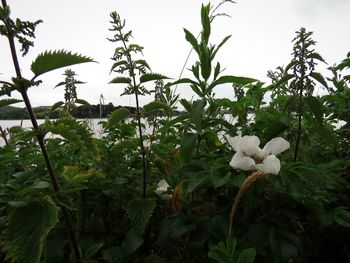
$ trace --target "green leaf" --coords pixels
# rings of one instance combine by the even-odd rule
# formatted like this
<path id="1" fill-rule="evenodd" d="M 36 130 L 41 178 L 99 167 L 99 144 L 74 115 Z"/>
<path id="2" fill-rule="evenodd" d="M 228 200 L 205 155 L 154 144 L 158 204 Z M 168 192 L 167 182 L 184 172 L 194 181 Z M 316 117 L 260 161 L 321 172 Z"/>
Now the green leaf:
<path id="1" fill-rule="evenodd" d="M 234 259 L 235 258 L 236 246 L 237 242 L 235 238 L 227 238 L 226 240 L 226 244 L 221 241 L 216 245 L 211 247 L 208 253 L 208 257 L 215 260 L 216 262 L 221 263 L 231 263 L 235 262 Z"/>
<path id="2" fill-rule="evenodd" d="M 41 257 L 48 233 L 54 227 L 58 220 L 58 208 L 48 196 L 39 201 L 33 201 L 26 206 L 13 209 L 8 216 L 7 228 L 3 231 L 3 247 L 6 253 L 6 259 L 14 262 L 39 263 Z"/>
<path id="3" fill-rule="evenodd" d="M 342 207 L 338 207 L 331 212 L 333 212 L 334 220 L 336 223 L 342 226 L 350 228 L 350 212 L 344 209 L 347 209 Z"/>
<path id="4" fill-rule="evenodd" d="M 35 78 L 42 74 L 46 73 L 50 71 L 64 67 L 82 63 L 91 62 L 96 62 L 91 58 L 87 57 L 77 54 L 73 54 L 70 52 L 63 50 L 56 51 L 46 51 L 37 56 L 37 58 L 32 62 L 31 67 L 31 71 L 35 74 Z"/>
<path id="5" fill-rule="evenodd" d="M 186 183 L 185 190 L 187 194 L 192 193 L 196 188 L 202 184 L 206 184 L 207 180 L 208 182 L 209 175 L 208 171 L 198 171 L 200 172 L 190 173 L 191 176 Z"/>
<path id="6" fill-rule="evenodd" d="M 275 83 L 274 85 L 277 87 L 284 84 L 288 83 L 288 81 L 293 78 L 294 78 L 294 74 L 284 74 L 282 78 Z"/>
<path id="7" fill-rule="evenodd" d="M 134 199 L 130 201 L 129 200 L 127 207 L 127 213 L 132 225 L 132 226 L 137 232 L 140 236 L 142 234 L 147 223 L 153 212 L 155 205 L 155 201 L 151 199 Z"/>
<path id="8" fill-rule="evenodd" d="M 212 67 L 211 66 L 210 51 L 208 47 L 202 42 L 199 47 L 199 54 L 201 73 L 202 77 L 206 80 L 210 77 Z"/>
<path id="9" fill-rule="evenodd" d="M 195 51 L 199 54 L 199 48 L 197 40 L 192 33 L 188 31 L 188 30 L 184 28 L 185 35 L 185 39 L 190 43 Z"/>
<path id="10" fill-rule="evenodd" d="M 223 158 L 218 158 L 220 159 L 216 159 L 210 167 L 210 178 L 213 186 L 216 188 L 220 187 L 224 185 L 229 181 L 230 177 L 230 173 L 228 172 L 231 167 L 229 166 L 228 165 L 227 160 Z"/>
<path id="11" fill-rule="evenodd" d="M 183 84 L 189 83 L 195 85 L 195 86 L 199 86 L 199 83 L 196 82 L 188 78 L 184 78 L 180 79 L 172 83 L 172 85 Z"/>
<path id="12" fill-rule="evenodd" d="M 323 120 L 323 107 L 322 103 L 315 97 L 313 96 L 309 96 L 305 98 L 305 100 L 306 104 L 313 114 L 316 120 L 321 124 L 322 124 Z"/>
<path id="13" fill-rule="evenodd" d="M 325 79 L 320 73 L 316 72 L 311 72 L 310 75 L 313 79 L 317 81 L 325 87 L 328 87 L 328 85 Z"/>
<path id="14" fill-rule="evenodd" d="M 231 83 L 233 84 L 246 85 L 250 83 L 257 82 L 258 80 L 252 78 L 233 76 L 222 76 L 211 84 L 208 89 L 211 90 L 216 86 L 220 84 Z"/>
<path id="15" fill-rule="evenodd" d="M 145 67 L 151 71 L 151 69 L 148 63 L 144 60 L 136 60 L 135 63 L 137 64 Z"/>
<path id="16" fill-rule="evenodd" d="M 247 248 L 249 249 L 244 249 L 240 254 L 238 258 L 238 259 L 237 263 L 253 263 L 255 259 L 256 255 L 256 250 L 253 248 Z"/>
<path id="17" fill-rule="evenodd" d="M 231 35 L 227 36 L 222 40 L 222 41 L 216 48 L 212 53 L 211 55 L 211 59 L 212 61 L 215 57 L 220 48 L 230 39 Z"/>
<path id="18" fill-rule="evenodd" d="M 308 54 L 308 58 L 312 58 L 320 61 L 326 63 L 326 62 L 320 54 L 316 52 L 312 52 L 309 56 Z"/>
<path id="19" fill-rule="evenodd" d="M 88 259 L 92 259 L 97 253 L 104 245 L 104 243 L 96 243 L 98 244 L 93 244 L 92 246 L 88 248 L 84 254 L 84 258 L 85 260 Z"/>
<path id="20" fill-rule="evenodd" d="M 67 83 L 65 81 L 61 81 L 63 82 L 58 82 L 60 83 L 56 84 L 54 88 L 58 88 L 57 87 L 65 85 Z"/>
<path id="21" fill-rule="evenodd" d="M 4 100 L 0 100 L 0 108 L 6 106 L 21 102 L 22 102 L 22 100 L 14 99 L 2 99 Z"/>
<path id="22" fill-rule="evenodd" d="M 7 4 L 4 8 L 0 6 L 0 20 L 4 20 L 3 21 L 7 19 L 10 15 L 11 11 L 10 13 L 10 8 Z"/>
<path id="23" fill-rule="evenodd" d="M 169 78 L 163 75 L 155 73 L 145 73 L 147 74 L 143 74 L 140 78 L 140 83 L 144 83 L 150 81 L 160 80 L 165 79 L 169 79 Z"/>
<path id="24" fill-rule="evenodd" d="M 210 20 L 209 14 L 210 10 L 210 4 L 206 5 L 207 6 L 202 5 L 201 10 L 201 21 L 203 30 L 202 31 L 202 41 L 208 44 L 211 31 Z"/>
<path id="25" fill-rule="evenodd" d="M 125 260 L 125 258 L 133 253 L 142 245 L 143 241 L 143 240 L 132 228 L 126 235 L 120 247 L 122 254 L 122 256 Z M 142 200 L 146 200 L 148 199 L 144 199 Z"/>
<path id="26" fill-rule="evenodd" d="M 171 108 L 166 104 L 162 102 L 158 101 L 153 101 L 143 106 L 143 109 L 147 112 L 162 110 L 168 112 L 166 111 L 171 111 Z"/>
<path id="27" fill-rule="evenodd" d="M 117 77 L 113 79 L 108 83 L 111 84 L 129 84 L 131 83 L 131 79 L 127 77 Z"/>
<path id="28" fill-rule="evenodd" d="M 181 99 L 180 102 L 181 104 L 187 112 L 191 112 L 191 104 L 188 100 L 184 99 Z"/>
<path id="29" fill-rule="evenodd" d="M 198 101 L 194 101 L 191 108 L 191 122 L 195 124 L 197 131 L 200 131 L 202 127 L 201 124 L 202 123 L 204 110 L 205 102 L 204 100 L 196 100 Z"/>
<path id="30" fill-rule="evenodd" d="M 91 104 L 85 100 L 81 99 L 77 99 L 76 102 L 76 103 L 88 106 Z"/>
<path id="31" fill-rule="evenodd" d="M 181 115 L 167 122 L 163 127 L 158 130 L 160 132 L 164 132 L 168 130 L 170 128 L 177 123 L 178 123 L 187 119 L 190 117 L 188 114 L 183 114 L 185 115 Z"/>
<path id="32" fill-rule="evenodd" d="M 128 62 L 124 60 L 120 60 L 122 61 L 119 61 L 113 64 L 111 68 L 110 73 L 116 68 L 119 66 L 124 65 L 126 65 L 127 67 L 128 63 Z"/>
<path id="33" fill-rule="evenodd" d="M 63 101 L 59 101 L 57 102 L 52 106 L 51 107 L 49 113 L 50 111 L 50 113 L 54 111 L 63 105 L 64 105 L 64 102 Z"/>
<path id="34" fill-rule="evenodd" d="M 197 137 L 198 137 L 197 134 L 187 134 L 182 140 L 180 146 L 180 158 L 183 163 L 188 163 L 192 158 L 192 153 L 196 145 Z"/>
<path id="35" fill-rule="evenodd" d="M 126 108 L 122 107 L 121 107 L 112 112 L 108 119 L 108 125 L 110 126 L 114 126 L 121 121 L 126 119 L 130 114 L 130 113 Z"/>
<path id="36" fill-rule="evenodd" d="M 213 77 L 214 79 L 215 81 L 218 76 L 220 72 L 220 64 L 218 61 L 216 67 L 215 65 L 214 73 L 214 77 Z"/>

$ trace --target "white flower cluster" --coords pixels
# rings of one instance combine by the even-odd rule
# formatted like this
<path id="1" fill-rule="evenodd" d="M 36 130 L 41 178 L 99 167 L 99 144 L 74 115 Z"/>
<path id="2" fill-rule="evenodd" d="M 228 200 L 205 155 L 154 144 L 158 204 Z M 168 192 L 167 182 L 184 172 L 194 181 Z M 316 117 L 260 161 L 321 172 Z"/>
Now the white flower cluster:
<path id="1" fill-rule="evenodd" d="M 257 170 L 266 173 L 274 174 L 278 174 L 280 170 L 280 160 L 275 156 L 278 154 L 290 148 L 290 143 L 284 139 L 280 137 L 275 138 L 271 140 L 267 143 L 263 149 L 259 148 L 260 141 L 257 136 L 243 136 L 240 130 L 235 137 L 228 137 L 227 140 L 232 147 L 236 152 L 231 160 L 230 165 L 235 169 L 246 170 Z"/>

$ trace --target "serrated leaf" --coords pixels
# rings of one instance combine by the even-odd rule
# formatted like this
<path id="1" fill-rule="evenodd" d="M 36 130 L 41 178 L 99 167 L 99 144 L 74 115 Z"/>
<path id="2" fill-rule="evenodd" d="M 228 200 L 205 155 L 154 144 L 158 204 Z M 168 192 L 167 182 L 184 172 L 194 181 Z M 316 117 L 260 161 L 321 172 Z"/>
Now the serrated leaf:
<path id="1" fill-rule="evenodd" d="M 0 108 L 6 106 L 21 102 L 22 102 L 22 100 L 14 99 L 2 99 L 4 100 L 0 100 Z"/>
<path id="2" fill-rule="evenodd" d="M 143 109 L 147 112 L 161 110 L 166 111 L 170 111 L 171 109 L 168 105 L 162 102 L 158 101 L 155 101 L 151 102 L 143 106 Z"/>
<path id="3" fill-rule="evenodd" d="M 6 253 L 6 259 L 10 260 L 10 262 L 14 262 L 39 263 L 41 257 L 48 233 L 54 227 L 58 220 L 58 208 L 48 196 L 40 200 L 33 201 L 26 206 L 13 209 L 9 214 L 7 226 L 3 233 L 3 246 Z"/>
<path id="4" fill-rule="evenodd" d="M 76 103 L 84 105 L 88 105 L 87 106 L 91 104 L 85 100 L 81 99 L 77 99 L 76 102 Z"/>
<path id="5" fill-rule="evenodd" d="M 148 63 L 144 60 L 137 60 L 136 59 L 135 64 L 141 65 L 145 67 L 150 70 L 151 70 L 151 69 Z"/>
<path id="6" fill-rule="evenodd" d="M 311 53 L 309 56 L 308 54 L 308 58 L 312 58 L 320 61 L 326 63 L 326 62 L 320 54 L 316 52 Z"/>
<path id="7" fill-rule="evenodd" d="M 63 82 L 58 82 L 60 83 L 56 84 L 54 88 L 56 88 L 60 86 L 62 86 L 66 84 L 66 82 L 62 81 Z"/>
<path id="8" fill-rule="evenodd" d="M 145 227 L 153 212 L 155 205 L 155 201 L 151 199 L 134 199 L 128 202 L 127 211 L 128 216 L 131 222 L 132 226 L 137 232 L 140 236 L 143 232 Z"/>
<path id="9" fill-rule="evenodd" d="M 183 84 L 189 83 L 196 86 L 200 86 L 198 85 L 200 84 L 188 78 L 183 78 L 181 79 L 180 79 L 172 83 L 172 85 Z"/>
<path id="10" fill-rule="evenodd" d="M 259 81 L 258 80 L 251 78 L 235 76 L 222 76 L 211 84 L 208 88 L 210 90 L 211 90 L 216 86 L 221 84 L 230 83 L 234 84 L 245 85 L 255 82 Z"/>
<path id="11" fill-rule="evenodd" d="M 121 121 L 127 118 L 130 114 L 130 113 L 126 108 L 122 107 L 121 107 L 112 112 L 108 119 L 108 125 L 110 126 L 114 126 Z"/>
<path id="12" fill-rule="evenodd" d="M 127 77 L 117 77 L 113 79 L 108 83 L 111 84 L 129 84 L 131 83 L 131 79 Z"/>
<path id="13" fill-rule="evenodd" d="M 311 72 L 310 75 L 313 79 L 317 81 L 325 87 L 328 87 L 328 85 L 325 79 L 320 73 L 316 72 Z"/>
<path id="14" fill-rule="evenodd" d="M 119 61 L 113 64 L 111 68 L 110 73 L 117 67 L 123 65 L 128 65 L 128 62 L 124 60 L 120 60 L 122 61 Z"/>
<path id="15" fill-rule="evenodd" d="M 321 102 L 315 97 L 311 96 L 309 96 L 305 98 L 305 100 L 306 104 L 311 111 L 315 117 L 316 120 L 320 123 L 322 123 L 323 119 L 323 106 Z"/>
<path id="16" fill-rule="evenodd" d="M 49 112 L 51 113 L 51 112 L 55 111 L 55 110 L 65 104 L 64 103 L 63 101 L 59 101 L 57 102 L 51 107 Z"/>
<path id="17" fill-rule="evenodd" d="M 31 71 L 35 74 L 35 78 L 42 74 L 46 73 L 50 71 L 68 66 L 89 62 L 96 62 L 92 58 L 83 56 L 76 53 L 74 55 L 70 52 L 63 50 L 59 50 L 57 51 L 46 51 L 38 55 L 36 59 L 32 62 L 31 67 Z"/>
<path id="18" fill-rule="evenodd" d="M 169 78 L 163 75 L 155 73 L 145 73 L 147 74 L 143 74 L 140 78 L 140 83 L 145 83 L 145 82 L 158 80 L 169 79 Z"/>

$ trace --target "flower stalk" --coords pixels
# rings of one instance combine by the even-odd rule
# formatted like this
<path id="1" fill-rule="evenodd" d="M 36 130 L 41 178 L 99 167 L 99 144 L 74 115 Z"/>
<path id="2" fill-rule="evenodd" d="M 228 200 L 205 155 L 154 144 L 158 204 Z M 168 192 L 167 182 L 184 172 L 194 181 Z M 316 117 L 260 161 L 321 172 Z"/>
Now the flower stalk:
<path id="1" fill-rule="evenodd" d="M 245 191 L 257 180 L 261 178 L 265 178 L 266 176 L 266 174 L 264 172 L 260 171 L 256 171 L 251 174 L 251 175 L 247 177 L 241 186 L 235 198 L 235 200 L 232 206 L 230 214 L 229 234 L 229 237 L 231 237 L 233 228 L 233 223 L 234 219 L 238 206 L 239 203 Z"/>

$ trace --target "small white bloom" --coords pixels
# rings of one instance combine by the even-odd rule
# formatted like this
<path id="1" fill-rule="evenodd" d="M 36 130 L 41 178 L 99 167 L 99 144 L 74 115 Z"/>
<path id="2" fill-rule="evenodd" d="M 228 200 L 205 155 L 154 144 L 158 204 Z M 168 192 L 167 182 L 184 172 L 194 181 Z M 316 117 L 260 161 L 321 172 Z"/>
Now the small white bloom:
<path id="1" fill-rule="evenodd" d="M 230 137 L 226 139 L 232 147 L 236 152 L 231 160 L 230 164 L 233 168 L 247 171 L 248 170 L 257 170 L 261 171 L 265 173 L 278 174 L 280 169 L 280 162 L 276 155 L 286 150 L 290 147 L 290 143 L 284 139 L 280 137 L 275 138 L 271 140 L 267 143 L 263 149 L 259 148 L 260 141 L 257 136 L 242 136 L 241 131 L 237 134 L 239 135 L 232 138 Z"/>
<path id="2" fill-rule="evenodd" d="M 169 185 L 165 179 L 162 179 L 162 180 L 158 182 L 157 187 L 157 189 L 155 191 L 156 194 L 160 195 L 166 192 L 169 186 Z"/>

